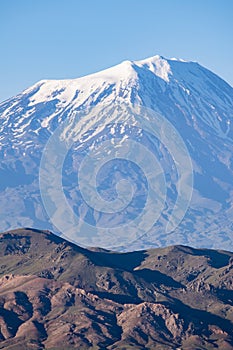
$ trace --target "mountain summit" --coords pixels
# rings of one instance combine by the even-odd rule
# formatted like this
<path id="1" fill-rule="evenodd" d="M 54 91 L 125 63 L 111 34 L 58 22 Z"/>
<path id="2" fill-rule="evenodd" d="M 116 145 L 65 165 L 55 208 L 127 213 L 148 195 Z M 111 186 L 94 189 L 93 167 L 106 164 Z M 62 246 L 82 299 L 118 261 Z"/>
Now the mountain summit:
<path id="1" fill-rule="evenodd" d="M 197 63 L 155 56 L 141 61 L 125 61 L 118 65 L 100 72 L 76 79 L 68 80 L 43 80 L 16 96 L 0 104 L 0 152 L 1 200 L 0 217 L 3 230 L 21 226 L 29 226 L 52 229 L 59 233 L 63 224 L 67 220 L 65 206 L 69 206 L 76 216 L 89 225 L 78 222 L 71 234 L 63 232 L 68 238 L 82 245 L 101 245 L 102 247 L 129 250 L 177 243 L 195 246 L 216 247 L 229 250 L 232 246 L 232 229 L 233 209 L 232 196 L 233 186 L 232 182 L 233 170 L 232 160 L 233 134 L 232 120 L 233 116 L 233 88 L 213 73 Z M 108 161 L 94 175 L 97 185 L 97 201 L 106 209 L 97 211 L 88 205 L 88 198 L 84 196 L 78 183 L 78 169 L 88 152 L 99 147 L 100 142 L 107 142 L 115 147 L 129 146 L 129 140 L 148 149 L 146 156 L 141 158 L 147 159 L 146 170 L 137 168 L 125 153 Z M 155 120 L 158 115 L 162 118 L 163 124 L 169 123 L 185 145 L 192 165 L 193 183 L 192 197 L 182 222 L 171 232 L 166 232 L 166 225 L 180 193 L 184 194 L 188 191 L 180 186 L 180 172 L 188 161 L 181 155 L 177 161 L 174 148 L 176 140 L 168 147 L 159 139 L 162 134 L 162 125 L 156 135 Z M 63 139 L 67 139 L 67 133 L 74 135 L 74 142 L 70 144 L 66 155 L 62 155 L 62 149 L 58 148 L 52 154 L 51 165 L 56 173 L 57 158 L 61 157 L 61 179 L 47 177 L 48 187 L 42 201 L 39 183 L 39 171 L 42 159 L 49 154 L 52 141 L 61 125 L 65 125 L 63 132 Z M 143 227 L 139 223 L 140 233 L 129 227 L 126 230 L 124 224 L 135 220 L 136 216 L 143 212 L 151 188 L 149 170 L 151 164 L 151 173 L 158 171 L 156 180 L 163 171 L 163 179 L 154 190 L 154 197 L 161 206 L 161 213 L 148 215 L 145 224 L 153 215 L 157 216 L 153 225 L 143 233 Z M 151 112 L 141 117 L 151 127 L 151 133 L 145 132 L 133 116 L 135 105 Z M 130 188 L 137 195 L 128 195 L 129 204 L 117 202 L 118 187 L 121 183 L 120 194 Z M 64 193 L 62 198 L 58 196 L 51 187 L 58 180 Z M 104 207 L 104 202 L 118 207 L 117 215 Z M 84 187 L 93 181 L 86 171 Z M 50 212 L 44 210 L 45 201 L 50 202 Z M 150 153 L 155 155 L 158 163 L 150 161 Z M 117 226 L 122 233 L 120 237 L 113 232 Z M 107 149 L 100 150 L 108 160 Z M 156 192 L 163 186 L 167 188 L 163 193 Z M 172 133 L 164 136 L 168 139 L 173 139 Z M 123 180 L 132 183 L 124 187 Z M 124 104 L 125 108 L 115 115 Z M 94 170 L 89 167 L 89 174 Z"/>

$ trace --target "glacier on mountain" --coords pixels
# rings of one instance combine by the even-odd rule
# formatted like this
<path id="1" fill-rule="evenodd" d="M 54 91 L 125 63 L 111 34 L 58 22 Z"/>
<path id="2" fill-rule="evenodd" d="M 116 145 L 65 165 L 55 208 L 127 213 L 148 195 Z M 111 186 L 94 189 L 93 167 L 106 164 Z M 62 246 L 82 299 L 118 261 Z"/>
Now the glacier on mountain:
<path id="1" fill-rule="evenodd" d="M 227 249 L 232 248 L 233 194 L 233 166 L 232 161 L 233 139 L 233 88 L 215 74 L 197 63 L 155 56 L 141 61 L 126 61 L 116 66 L 88 76 L 70 80 L 43 80 L 15 96 L 0 104 L 0 155 L 1 159 L 0 172 L 1 181 L 0 186 L 1 205 L 0 212 L 1 231 L 20 226 L 30 226 L 50 229 L 60 234 L 59 230 L 52 225 L 43 205 L 39 185 L 39 170 L 42 154 L 48 141 L 60 125 L 65 122 L 70 132 L 77 136 L 76 142 L 71 147 L 64 162 L 63 185 L 65 196 L 71 208 L 92 223 L 93 227 L 89 232 L 83 232 L 81 225 L 77 230 L 77 243 L 88 245 L 101 245 L 105 247 L 125 250 L 140 249 L 169 244 L 186 244 L 197 247 L 209 247 Z M 194 182 L 193 193 L 189 208 L 182 222 L 172 233 L 166 233 L 165 226 L 168 212 L 164 211 L 155 225 L 147 232 L 136 239 L 123 240 L 111 237 L 111 225 L 121 224 L 122 218 L 113 216 L 108 235 L 100 241 L 95 234 L 97 221 L 105 225 L 104 217 L 90 211 L 83 205 L 77 183 L 77 165 L 85 153 L 85 148 L 93 149 L 100 141 L 108 140 L 114 144 L 116 138 L 123 140 L 131 139 L 138 140 L 151 149 L 149 137 L 137 125 L 132 119 L 129 126 L 124 114 L 115 121 L 110 111 L 122 104 L 133 110 L 134 106 L 141 106 L 161 115 L 174 126 L 186 145 L 192 161 Z M 135 207 L 128 208 L 127 215 L 132 218 L 140 211 L 140 207 L 145 201 L 147 186 L 146 180 L 135 165 L 116 160 L 114 175 L 114 162 L 105 165 L 98 178 L 100 194 L 110 200 L 116 200 L 116 182 L 131 174 L 136 183 L 138 202 L 134 202 Z M 177 195 L 178 185 L 173 158 L 166 148 L 157 141 L 157 148 L 155 152 L 166 177 L 167 193 L 166 204 L 167 208 L 173 204 Z M 93 118 L 93 111 L 96 107 L 100 112 Z M 59 206 L 58 202 L 55 215 L 59 216 Z"/>

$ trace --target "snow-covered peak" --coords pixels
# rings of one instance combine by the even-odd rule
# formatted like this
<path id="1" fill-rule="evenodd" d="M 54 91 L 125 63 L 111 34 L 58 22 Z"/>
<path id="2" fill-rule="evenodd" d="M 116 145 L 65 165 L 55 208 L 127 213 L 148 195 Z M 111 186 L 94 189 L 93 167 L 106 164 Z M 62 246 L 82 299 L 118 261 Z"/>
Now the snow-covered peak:
<path id="1" fill-rule="evenodd" d="M 143 67 L 148 69 L 157 76 L 164 80 L 164 81 L 169 82 L 169 75 L 172 75 L 171 67 L 170 66 L 168 60 L 167 60 L 161 56 L 157 55 L 140 61 L 135 61 L 134 63 L 139 67 Z"/>
<path id="2" fill-rule="evenodd" d="M 145 73 L 148 72 L 152 73 L 156 76 L 168 83 L 177 76 L 179 80 L 184 80 L 187 72 L 187 67 L 184 67 L 185 64 L 190 63 L 180 59 L 167 59 L 161 56 L 157 55 L 138 61 L 131 61 L 127 60 L 107 69 L 81 77 L 73 79 L 55 80 L 42 80 L 24 91 L 23 94 L 30 94 L 35 91 L 35 92 L 30 99 L 31 105 L 53 99 L 58 96 L 60 101 L 66 104 L 73 100 L 76 95 L 77 97 L 77 91 L 83 91 L 90 94 L 95 90 L 102 86 L 106 87 L 112 85 L 116 86 L 116 90 L 119 90 L 124 85 L 128 85 L 133 86 L 137 85 L 138 79 L 138 71 L 143 70 Z M 182 68 L 178 65 L 183 63 Z M 180 76 L 180 73 L 185 76 Z"/>
<path id="3" fill-rule="evenodd" d="M 169 59 L 172 61 L 185 62 L 189 62 L 185 60 L 180 58 L 173 57 Z"/>
<path id="4" fill-rule="evenodd" d="M 137 74 L 133 66 L 133 62 L 128 60 L 126 60 L 122 62 L 121 63 L 109 68 L 93 74 L 87 76 L 88 78 L 95 79 L 103 79 L 112 82 L 116 82 L 123 79 L 123 80 L 136 79 L 137 79 Z"/>
<path id="5" fill-rule="evenodd" d="M 131 85 L 129 86 L 135 85 L 138 77 L 131 61 L 124 61 L 119 64 L 101 71 L 78 78 L 73 79 L 53 80 L 42 80 L 23 92 L 25 95 L 31 94 L 34 90 L 34 94 L 30 98 L 30 106 L 52 100 L 57 97 L 64 107 L 76 99 L 83 100 L 98 90 L 100 92 L 108 87 L 115 86 L 115 90 L 118 91 L 124 86 Z"/>
<path id="6" fill-rule="evenodd" d="M 232 182 L 233 172 L 232 160 L 233 138 L 233 88 L 209 70 L 194 62 L 185 62 L 179 59 L 167 59 L 159 55 L 139 61 L 126 61 L 105 70 L 79 78 L 66 80 L 42 80 L 20 94 L 0 104 L 0 155 L 1 159 L 0 176 L 1 180 L 0 187 L 1 204 L 0 217 L 2 230 L 20 226 L 32 226 L 53 229 L 44 214 L 38 184 L 38 171 L 46 143 L 64 121 L 68 131 L 61 136 L 75 136 L 75 144 L 69 151 L 64 174 L 65 179 L 64 186 L 70 206 L 83 216 L 90 217 L 76 189 L 77 185 L 77 164 L 81 160 L 79 152 L 86 152 L 88 146 L 91 149 L 108 138 L 113 146 L 120 139 L 124 142 L 131 139 L 150 147 L 153 137 L 137 127 L 137 118 L 129 119 L 127 113 L 117 114 L 119 106 L 126 106 L 129 112 L 139 105 L 159 113 L 161 121 L 167 120 L 173 125 L 186 144 L 193 162 L 194 174 L 194 197 L 190 205 L 190 209 L 175 237 L 171 235 L 165 236 L 163 225 L 179 190 L 179 172 L 174 170 L 173 157 L 160 143 L 158 139 L 150 150 L 154 152 L 164 171 L 166 183 L 168 187 L 167 194 L 168 199 L 160 222 L 148 236 L 140 236 L 134 248 L 143 249 L 149 244 L 169 245 L 174 243 L 202 245 L 212 247 L 217 244 L 224 249 L 232 243 L 233 202 L 232 198 L 233 188 Z M 62 204 L 58 199 L 54 215 L 63 221 Z M 91 220 L 98 223 L 109 222 L 109 218 L 90 214 Z M 107 242 L 100 234 L 96 239 L 102 238 L 103 247 L 113 243 L 113 235 L 108 233 Z M 127 169 L 122 166 L 116 174 L 131 172 L 131 164 Z M 75 230 L 85 237 L 86 231 L 76 227 Z M 143 181 L 137 181 L 140 185 L 140 198 L 144 198 L 144 194 L 141 190 Z M 153 115 L 145 122 L 154 126 Z M 123 230 L 124 238 L 132 233 Z M 124 222 L 122 214 L 115 219 Z M 107 193 L 115 196 L 115 185 L 114 190 Z M 113 170 L 111 174 L 111 185 L 116 183 L 112 179 Z M 111 188 L 109 181 L 106 185 L 107 190 Z M 136 208 L 132 208 L 133 216 Z M 131 212 L 127 211 L 131 220 Z M 142 208 L 140 202 L 137 208 Z M 138 179 L 137 175 L 133 181 Z"/>
<path id="7" fill-rule="evenodd" d="M 30 100 L 30 106 L 52 100 L 57 97 L 64 107 L 77 98 L 79 92 L 83 93 L 83 98 L 90 95 L 97 90 L 101 90 L 103 86 L 105 89 L 111 86 L 115 86 L 116 91 L 120 91 L 123 87 L 130 86 L 136 86 L 138 83 L 138 71 L 142 70 L 146 72 L 152 72 L 155 76 L 160 78 L 169 83 L 173 73 L 168 60 L 161 56 L 157 55 L 146 59 L 138 61 L 131 61 L 127 60 L 107 69 L 81 77 L 73 79 L 53 80 L 41 80 L 34 85 L 23 92 L 24 95 L 31 95 Z M 81 96 L 79 93 L 79 101 Z"/>

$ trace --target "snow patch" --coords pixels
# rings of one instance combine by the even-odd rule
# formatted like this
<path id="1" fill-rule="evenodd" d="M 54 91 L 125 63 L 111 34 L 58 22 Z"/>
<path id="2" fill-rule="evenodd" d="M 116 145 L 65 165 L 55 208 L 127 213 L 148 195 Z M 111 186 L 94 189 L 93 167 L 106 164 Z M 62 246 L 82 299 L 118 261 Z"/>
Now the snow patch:
<path id="1" fill-rule="evenodd" d="M 170 66 L 167 60 L 160 56 L 156 55 L 156 56 L 143 60 L 133 62 L 139 67 L 143 67 L 148 69 L 157 76 L 167 82 L 169 82 L 169 76 L 172 75 L 171 67 Z"/>

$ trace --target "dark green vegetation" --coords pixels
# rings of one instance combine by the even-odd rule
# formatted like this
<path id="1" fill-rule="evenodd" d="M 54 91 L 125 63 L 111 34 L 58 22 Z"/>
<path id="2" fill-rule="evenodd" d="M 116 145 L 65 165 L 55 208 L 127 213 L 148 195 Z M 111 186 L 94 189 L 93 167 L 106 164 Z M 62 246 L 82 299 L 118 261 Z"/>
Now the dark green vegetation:
<path id="1" fill-rule="evenodd" d="M 233 253 L 177 246 L 129 253 L 117 253 L 99 249 L 83 249 L 56 236 L 49 232 L 27 229 L 20 229 L 0 234 L 0 349 L 24 350 L 33 349 L 67 350 L 72 349 L 174 349 L 233 349 Z"/>

